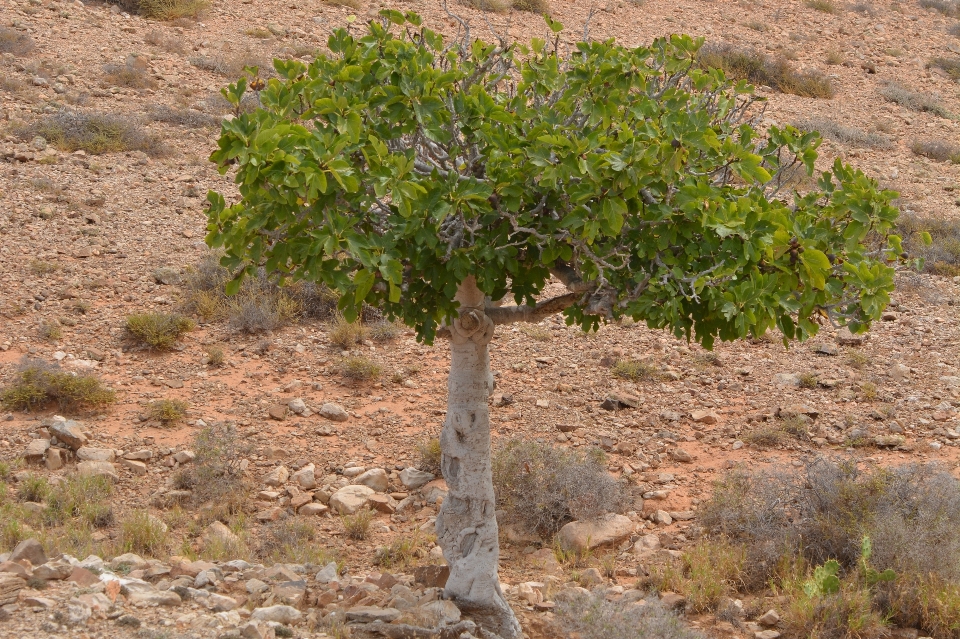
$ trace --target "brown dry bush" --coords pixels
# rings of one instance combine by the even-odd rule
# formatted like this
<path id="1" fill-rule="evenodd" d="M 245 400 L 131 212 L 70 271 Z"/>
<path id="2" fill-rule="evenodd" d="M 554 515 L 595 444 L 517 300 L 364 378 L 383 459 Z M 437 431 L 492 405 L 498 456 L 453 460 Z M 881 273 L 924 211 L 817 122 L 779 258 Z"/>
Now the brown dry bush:
<path id="1" fill-rule="evenodd" d="M 24 357 L 17 368 L 14 381 L 0 392 L 0 405 L 9 410 L 34 410 L 56 403 L 61 410 L 68 412 L 75 412 L 104 407 L 116 401 L 116 393 L 105 386 L 99 378 L 91 374 L 75 374 L 62 370 L 58 365 L 48 363 L 42 360 Z"/>
<path id="2" fill-rule="evenodd" d="M 262 57 L 250 51 L 245 51 L 240 53 L 215 56 L 198 56 L 190 59 L 190 64 L 199 69 L 212 72 L 229 79 L 234 80 L 242 76 L 246 67 L 257 67 L 262 71 L 268 71 L 268 65 Z"/>
<path id="3" fill-rule="evenodd" d="M 912 258 L 922 258 L 924 262 L 924 271 L 937 274 L 953 276 L 960 275 L 960 223 L 952 219 L 928 217 L 920 217 L 915 214 L 902 214 L 898 220 L 898 230 L 904 238 L 904 248 Z M 929 232 L 932 242 L 928 245 L 921 240 L 922 232 Z"/>
<path id="4" fill-rule="evenodd" d="M 951 114 L 942 106 L 939 99 L 934 95 L 914 91 L 894 82 L 889 82 L 880 91 L 882 97 L 911 110 L 922 112 L 929 112 L 944 118 L 952 118 Z"/>
<path id="5" fill-rule="evenodd" d="M 215 423 L 200 431 L 195 437 L 192 448 L 196 456 L 194 460 L 180 469 L 174 476 L 174 485 L 178 488 L 192 491 L 191 500 L 194 504 L 204 508 L 210 518 L 226 520 L 229 516 L 243 511 L 247 504 L 250 487 L 242 471 L 241 462 L 248 449 L 232 424 Z"/>
<path id="6" fill-rule="evenodd" d="M 144 41 L 148 44 L 158 47 L 170 53 L 182 54 L 186 52 L 187 48 L 183 39 L 177 36 L 169 35 L 158 29 L 151 29 L 144 37 Z"/>
<path id="7" fill-rule="evenodd" d="M 889 137 L 876 133 L 866 132 L 854 127 L 845 126 L 826 118 L 818 118 L 814 117 L 797 122 L 794 126 L 804 131 L 818 131 L 823 137 L 849 146 L 882 149 L 888 149 L 893 147 L 893 142 Z"/>
<path id="8" fill-rule="evenodd" d="M 910 148 L 913 153 L 940 162 L 947 162 L 960 163 L 960 146 L 948 140 L 938 139 L 916 139 L 910 142 Z"/>
<path id="9" fill-rule="evenodd" d="M 155 88 L 156 84 L 155 80 L 151 77 L 149 64 L 143 58 L 133 55 L 129 55 L 123 64 L 109 64 L 104 66 L 107 81 L 115 86 L 139 89 Z"/>
<path id="10" fill-rule="evenodd" d="M 14 28 L 4 27 L 0 27 L 0 53 L 9 53 L 15 56 L 21 56 L 30 53 L 34 48 L 34 42 L 28 33 L 22 33 Z"/>
<path id="11" fill-rule="evenodd" d="M 209 2 L 205 0 L 107 0 L 112 4 L 116 4 L 123 10 L 131 14 L 136 13 L 146 18 L 167 21 L 172 21 L 187 18 L 195 18 L 209 7 Z"/>
<path id="12" fill-rule="evenodd" d="M 45 138 L 49 143 L 63 151 L 70 152 L 81 150 L 95 155 L 131 151 L 142 151 L 152 156 L 163 156 L 169 151 L 158 138 L 148 133 L 140 123 L 129 117 L 106 113 L 86 113 L 64 110 L 46 117 L 30 125 L 18 128 L 14 132 L 19 138 L 26 141 L 38 136 Z"/>
<path id="13" fill-rule="evenodd" d="M 222 120 L 218 118 L 193 109 L 177 109 L 164 105 L 158 105 L 151 108 L 149 112 L 150 118 L 154 121 L 193 129 L 204 128 L 212 128 L 218 126 Z"/>
<path id="14" fill-rule="evenodd" d="M 815 72 L 798 73 L 786 60 L 779 58 L 770 58 L 752 49 L 741 48 L 725 43 L 716 45 L 709 45 L 702 48 L 698 57 L 701 67 L 721 69 L 727 77 L 736 80 L 745 80 L 753 84 L 766 85 L 782 93 L 797 95 L 801 97 L 832 98 L 834 91 L 829 79 L 825 76 Z"/>
<path id="15" fill-rule="evenodd" d="M 960 81 L 960 58 L 952 58 L 938 57 L 933 59 L 929 62 L 928 67 L 938 68 L 944 71 L 952 79 Z"/>
<path id="16" fill-rule="evenodd" d="M 516 439 L 508 442 L 494 454 L 492 462 L 493 479 L 498 509 L 504 511 L 504 522 L 512 524 L 522 530 L 548 538 L 558 532 L 562 526 L 573 520 L 594 518 L 603 514 L 622 511 L 627 505 L 627 496 L 622 485 L 606 471 L 603 452 L 597 449 L 586 452 L 572 451 L 535 442 Z"/>
<path id="17" fill-rule="evenodd" d="M 655 594 L 648 596 L 641 605 L 626 601 L 610 601 L 601 590 L 591 594 L 580 593 L 558 599 L 553 623 L 558 636 L 585 639 L 701 639 L 706 636 L 689 627 L 675 614 L 663 606 Z"/>
<path id="18" fill-rule="evenodd" d="M 924 8 L 928 9 L 932 9 L 941 13 L 949 17 L 955 17 L 960 16 L 960 3 L 955 0 L 919 0 L 919 5 Z"/>

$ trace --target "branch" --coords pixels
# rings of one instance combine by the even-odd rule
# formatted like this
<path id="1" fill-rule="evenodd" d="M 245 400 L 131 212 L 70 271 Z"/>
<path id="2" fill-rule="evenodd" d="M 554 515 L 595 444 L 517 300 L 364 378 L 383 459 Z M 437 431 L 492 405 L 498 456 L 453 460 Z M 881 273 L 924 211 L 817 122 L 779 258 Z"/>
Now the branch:
<path id="1" fill-rule="evenodd" d="M 551 267 L 550 272 L 566 286 L 568 290 L 574 293 L 583 293 L 593 289 L 593 283 L 584 281 L 571 266 L 558 261 Z"/>
<path id="2" fill-rule="evenodd" d="M 534 306 L 525 305 L 521 306 L 493 307 L 488 307 L 484 309 L 485 314 L 493 321 L 495 325 L 500 325 L 521 322 L 535 323 L 549 316 L 562 311 L 574 304 L 582 297 L 579 293 L 569 293 L 538 303 Z"/>

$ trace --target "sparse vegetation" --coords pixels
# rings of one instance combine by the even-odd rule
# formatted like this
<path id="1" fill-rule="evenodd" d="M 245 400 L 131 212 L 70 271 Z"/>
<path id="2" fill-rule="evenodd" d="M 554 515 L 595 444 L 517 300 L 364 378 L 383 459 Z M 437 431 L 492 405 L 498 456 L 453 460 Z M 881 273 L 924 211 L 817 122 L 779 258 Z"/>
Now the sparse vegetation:
<path id="1" fill-rule="evenodd" d="M 537 341 L 547 342 L 553 340 L 553 332 L 549 329 L 541 325 L 533 324 L 522 324 L 519 331 L 528 337 Z"/>
<path id="2" fill-rule="evenodd" d="M 804 97 L 823 98 L 833 98 L 834 91 L 829 79 L 825 76 L 815 72 L 800 73 L 794 70 L 786 60 L 770 58 L 754 50 L 741 48 L 728 44 L 706 46 L 700 51 L 699 62 L 704 68 L 720 68 L 728 78 L 747 81 L 753 84 L 768 86 L 780 92 Z"/>
<path id="3" fill-rule="evenodd" d="M 164 31 L 160 29 L 152 29 L 143 37 L 146 43 L 160 48 L 171 53 L 182 54 L 186 52 L 187 48 L 185 43 L 182 38 L 168 34 Z"/>
<path id="4" fill-rule="evenodd" d="M 121 553 L 132 552 L 145 557 L 164 557 L 168 550 L 168 530 L 165 524 L 145 510 L 134 510 L 121 520 L 118 542 L 118 546 Z"/>
<path id="5" fill-rule="evenodd" d="M 808 389 L 814 389 L 818 387 L 819 380 L 817 374 L 809 371 L 808 372 L 804 372 L 799 375 L 799 383 L 801 388 Z"/>
<path id="6" fill-rule="evenodd" d="M 945 162 L 960 163 L 960 146 L 948 140 L 940 139 L 916 139 L 910 142 L 910 149 L 914 154 L 929 158 L 936 161 Z"/>
<path id="7" fill-rule="evenodd" d="M 618 360 L 613 366 L 611 370 L 614 377 L 635 381 L 653 380 L 659 378 L 659 370 L 657 366 L 648 362 L 633 360 Z"/>
<path id="8" fill-rule="evenodd" d="M 61 370 L 58 366 L 36 359 L 24 358 L 19 365 L 13 382 L 0 392 L 0 405 L 9 410 L 35 410 L 55 402 L 62 411 L 71 412 L 102 407 L 113 403 L 116 399 L 116 393 L 105 387 L 99 378 L 91 374 L 74 374 Z"/>
<path id="9" fill-rule="evenodd" d="M 146 18 L 164 21 L 172 21 L 185 18 L 195 18 L 209 7 L 209 0 L 108 0 L 112 3 L 119 5 L 121 9 L 130 13 L 136 13 Z"/>
<path id="10" fill-rule="evenodd" d="M 178 314 L 154 313 L 128 315 L 125 325 L 127 336 L 135 342 L 155 350 L 169 350 L 174 347 L 181 336 L 193 329 L 195 325 L 190 319 Z"/>
<path id="11" fill-rule="evenodd" d="M 927 66 L 934 68 L 938 68 L 945 72 L 952 79 L 960 81 L 960 58 L 952 58 L 939 57 L 932 59 Z"/>
<path id="12" fill-rule="evenodd" d="M 960 225 L 956 220 L 944 217 L 921 217 L 914 214 L 903 214 L 898 221 L 898 227 L 904 238 L 904 247 L 911 257 L 924 259 L 923 271 L 950 276 L 960 275 Z M 923 233 L 929 234 L 930 244 L 924 242 Z"/>
<path id="13" fill-rule="evenodd" d="M 381 320 L 372 324 L 369 328 L 369 334 L 371 339 L 376 342 L 389 342 L 396 339 L 402 333 L 402 327 L 395 322 L 385 320 Z"/>
<path id="14" fill-rule="evenodd" d="M 357 540 L 363 540 L 367 538 L 370 526 L 374 516 L 373 511 L 367 508 L 363 508 L 352 515 L 345 515 L 341 518 L 345 531 L 350 539 Z"/>
<path id="15" fill-rule="evenodd" d="M 346 321 L 342 316 L 338 314 L 328 332 L 328 338 L 332 344 L 344 350 L 349 350 L 353 348 L 358 344 L 362 344 L 369 336 L 369 331 L 360 321 L 350 322 Z"/>
<path id="16" fill-rule="evenodd" d="M 417 450 L 419 457 L 419 469 L 437 476 L 441 475 L 441 468 L 442 454 L 440 442 L 438 438 L 431 438 L 417 443 Z"/>
<path id="17" fill-rule="evenodd" d="M 700 613 L 715 610 L 722 599 L 736 594 L 742 586 L 742 575 L 747 554 L 743 548 L 722 539 L 717 540 L 701 540 L 683 554 L 678 566 L 668 564 L 660 576 L 660 589 L 681 593 L 686 596 L 691 611 Z"/>
<path id="18" fill-rule="evenodd" d="M 0 27 L 0 53 L 8 53 L 17 56 L 22 56 L 30 53 L 34 48 L 34 42 L 30 35 L 9 27 Z"/>
<path id="19" fill-rule="evenodd" d="M 855 127 L 846 126 L 825 118 L 811 118 L 795 123 L 796 128 L 806 131 L 819 131 L 824 138 L 830 139 L 849 146 L 883 149 L 892 148 L 893 144 L 891 139 L 881 134 L 862 131 Z"/>
<path id="20" fill-rule="evenodd" d="M 36 259 L 31 261 L 29 266 L 31 273 L 38 275 L 45 275 L 53 273 L 59 270 L 59 265 L 55 263 L 49 262 L 42 260 Z"/>
<path id="21" fill-rule="evenodd" d="M 312 563 L 318 565 L 323 565 L 330 562 L 333 558 L 332 553 L 316 543 L 317 534 L 313 525 L 302 520 L 294 519 L 285 519 L 264 527 L 260 534 L 261 544 L 258 550 L 258 556 L 261 561 L 265 561 L 281 563 Z"/>
<path id="22" fill-rule="evenodd" d="M 831 14 L 835 14 L 839 12 L 837 6 L 830 0 L 806 0 L 805 5 L 818 11 Z"/>
<path id="23" fill-rule="evenodd" d="M 55 525 L 63 525 L 74 519 L 80 519 L 82 524 L 99 528 L 103 528 L 113 523 L 114 514 L 108 499 L 112 492 L 112 485 L 108 478 L 100 476 L 83 476 L 74 474 L 66 477 L 51 490 L 44 515 L 47 521 Z"/>
<path id="24" fill-rule="evenodd" d="M 224 349 L 218 346 L 211 346 L 206 351 L 208 365 L 215 367 L 220 367 L 224 366 L 226 361 Z"/>
<path id="25" fill-rule="evenodd" d="M 151 108 L 149 113 L 150 117 L 153 121 L 194 129 L 203 128 L 212 128 L 218 126 L 221 119 L 193 109 L 178 109 L 163 105 L 156 105 Z"/>
<path id="26" fill-rule="evenodd" d="M 152 88 L 156 86 L 156 81 L 151 77 L 149 64 L 141 56 L 129 55 L 123 64 L 109 64 L 104 66 L 106 80 L 111 84 L 116 86 L 140 89 Z"/>
<path id="27" fill-rule="evenodd" d="M 934 10 L 948 17 L 956 17 L 960 16 L 960 3 L 955 0 L 919 0 L 919 5 L 924 8 Z"/>
<path id="28" fill-rule="evenodd" d="M 495 453 L 492 462 L 494 487 L 497 498 L 497 508 L 504 511 L 504 520 L 525 531 L 549 538 L 569 521 L 596 517 L 609 512 L 620 512 L 627 501 L 622 486 L 606 472 L 602 450 L 596 449 L 585 452 L 562 449 L 532 441 L 517 440 L 509 442 Z"/>
<path id="29" fill-rule="evenodd" d="M 951 114 L 943 107 L 938 98 L 930 94 L 913 91 L 897 83 L 889 82 L 880 91 L 881 95 L 888 100 L 914 111 L 929 112 L 944 118 L 952 118 Z"/>
<path id="30" fill-rule="evenodd" d="M 84 113 L 64 110 L 48 116 L 31 125 L 14 130 L 22 140 L 30 140 L 37 136 L 41 136 L 54 146 L 65 152 L 73 152 L 80 150 L 96 155 L 132 151 L 141 151 L 153 156 L 163 155 L 167 152 L 166 148 L 158 138 L 146 132 L 141 124 L 129 117 L 105 113 Z"/>
<path id="31" fill-rule="evenodd" d="M 50 493 L 50 486 L 47 480 L 44 476 L 31 473 L 18 484 L 17 491 L 17 499 L 22 502 L 43 502 Z"/>
<path id="32" fill-rule="evenodd" d="M 269 72 L 270 66 L 259 56 L 249 51 L 221 56 L 198 56 L 190 59 L 190 64 L 199 69 L 215 73 L 231 80 L 235 80 L 242 76 L 246 67 L 257 67 L 264 72 Z"/>
<path id="33" fill-rule="evenodd" d="M 375 362 L 364 356 L 351 356 L 343 359 L 340 363 L 340 371 L 342 376 L 353 381 L 369 381 L 378 378 L 382 371 L 382 367 Z"/>
<path id="34" fill-rule="evenodd" d="M 378 548 L 374 560 L 374 564 L 385 570 L 406 570 L 428 554 L 427 545 L 429 541 L 428 536 L 416 529 L 412 534 L 399 537 L 393 540 L 389 545 Z"/>
<path id="35" fill-rule="evenodd" d="M 194 461 L 178 470 L 174 476 L 174 484 L 178 489 L 192 490 L 191 501 L 202 508 L 211 519 L 223 518 L 243 511 L 247 503 L 248 485 L 241 468 L 241 461 L 247 450 L 234 426 L 225 424 L 215 424 L 200 431 L 194 439 L 192 449 L 196 455 Z"/>
<path id="36" fill-rule="evenodd" d="M 322 0 L 323 3 L 334 6 L 345 6 L 354 9 L 359 9 L 363 6 L 360 0 Z"/>
<path id="37" fill-rule="evenodd" d="M 624 600 L 610 600 L 599 591 L 592 594 L 578 594 L 558 600 L 555 614 L 556 636 L 577 637 L 584 639 L 702 639 L 706 636 L 689 627 L 675 614 L 666 609 L 654 594 L 642 601 L 642 605 Z"/>
<path id="38" fill-rule="evenodd" d="M 846 360 L 848 365 L 856 369 L 860 369 L 872 363 L 872 358 L 862 351 L 850 350 L 847 354 Z"/>
<path id="39" fill-rule="evenodd" d="M 39 337 L 45 341 L 54 342 L 63 338 L 63 331 L 60 323 L 56 320 L 51 320 L 49 321 L 42 321 L 38 329 Z"/>
<path id="40" fill-rule="evenodd" d="M 184 418 L 189 405 L 186 401 L 175 399 L 162 399 L 151 402 L 147 408 L 147 415 L 149 419 L 157 421 L 166 426 L 170 426 Z"/>

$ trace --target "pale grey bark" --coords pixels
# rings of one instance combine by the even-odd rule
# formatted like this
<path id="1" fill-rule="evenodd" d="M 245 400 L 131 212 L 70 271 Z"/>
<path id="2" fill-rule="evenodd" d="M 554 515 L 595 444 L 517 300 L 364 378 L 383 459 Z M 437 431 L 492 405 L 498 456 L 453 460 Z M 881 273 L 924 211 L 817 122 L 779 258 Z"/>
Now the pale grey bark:
<path id="1" fill-rule="evenodd" d="M 436 524 L 438 542 L 450 567 L 450 575 L 443 594 L 486 629 L 505 639 L 520 639 L 521 627 L 502 592 L 498 577 L 499 544 L 491 470 L 491 453 L 488 399 L 493 391 L 493 378 L 490 370 L 488 346 L 494 331 L 494 323 L 484 312 L 484 298 L 472 276 L 460 284 L 456 298 L 460 305 L 460 315 L 449 328 L 451 348 L 451 366 L 449 375 L 447 416 L 441 436 L 442 468 L 449 492 L 442 505 Z"/>

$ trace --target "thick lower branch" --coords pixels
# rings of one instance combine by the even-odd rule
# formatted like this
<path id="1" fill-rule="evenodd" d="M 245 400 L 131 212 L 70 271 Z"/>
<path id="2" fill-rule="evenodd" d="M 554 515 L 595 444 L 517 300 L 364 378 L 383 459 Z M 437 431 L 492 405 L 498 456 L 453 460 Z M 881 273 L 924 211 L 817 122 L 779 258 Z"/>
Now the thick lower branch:
<path id="1" fill-rule="evenodd" d="M 595 283 L 583 280 L 574 268 L 559 261 L 551 267 L 550 272 L 566 286 L 572 293 L 584 293 L 589 291 L 593 288 Z"/>
<path id="2" fill-rule="evenodd" d="M 547 317 L 562 311 L 579 301 L 583 295 L 579 293 L 569 293 L 539 303 L 533 306 L 526 305 L 520 306 L 488 307 L 484 312 L 496 325 L 500 325 L 521 322 L 528 322 L 533 323 L 538 322 Z"/>

